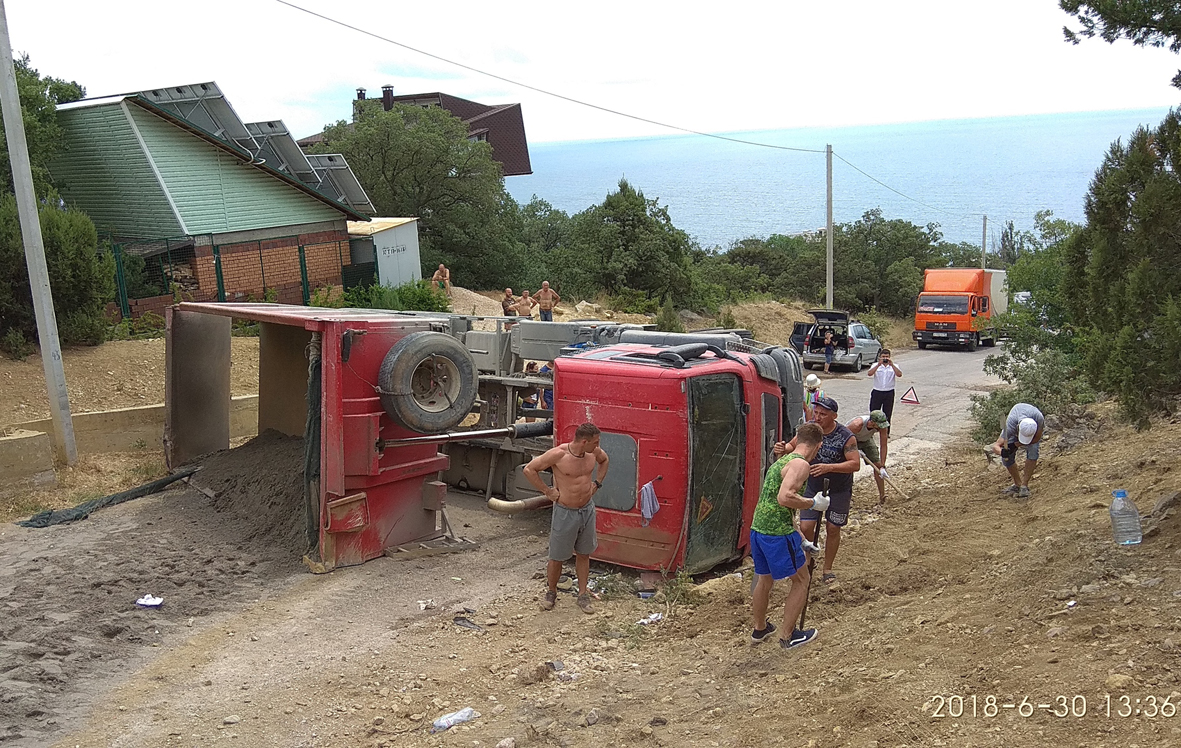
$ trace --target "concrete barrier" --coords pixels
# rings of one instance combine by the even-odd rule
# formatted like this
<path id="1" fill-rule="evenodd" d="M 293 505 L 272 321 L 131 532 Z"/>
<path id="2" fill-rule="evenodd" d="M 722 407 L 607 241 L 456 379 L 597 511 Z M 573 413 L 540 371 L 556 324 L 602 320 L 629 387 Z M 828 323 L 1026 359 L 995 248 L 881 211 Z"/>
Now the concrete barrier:
<path id="1" fill-rule="evenodd" d="M 0 431 L 0 495 L 31 488 L 53 486 L 56 481 L 54 470 L 52 442 L 48 434 L 19 428 L 9 427 Z"/>
<path id="2" fill-rule="evenodd" d="M 78 454 L 96 454 L 146 449 L 162 449 L 163 430 L 165 409 L 163 404 L 115 410 L 73 414 L 73 421 Z M 50 418 L 0 427 L 0 495 L 55 484 L 53 438 Z M 232 397 L 230 409 L 230 438 L 252 437 L 257 434 L 258 414 L 258 395 Z"/>
<path id="3" fill-rule="evenodd" d="M 87 413 L 74 413 L 73 420 L 77 449 L 80 454 L 93 454 L 128 451 L 146 448 L 162 448 L 165 408 L 163 404 Z M 245 395 L 231 398 L 230 415 L 230 438 L 247 437 L 257 435 L 258 413 L 258 395 Z M 15 424 L 11 428 L 48 433 L 52 440 L 52 423 L 49 418 Z"/>

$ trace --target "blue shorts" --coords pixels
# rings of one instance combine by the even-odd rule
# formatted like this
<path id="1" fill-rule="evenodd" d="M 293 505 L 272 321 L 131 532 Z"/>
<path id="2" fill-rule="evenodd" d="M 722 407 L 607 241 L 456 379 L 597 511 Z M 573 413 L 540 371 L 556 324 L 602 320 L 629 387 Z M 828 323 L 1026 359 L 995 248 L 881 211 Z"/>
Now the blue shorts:
<path id="1" fill-rule="evenodd" d="M 794 531 L 785 536 L 767 535 L 751 530 L 750 535 L 750 545 L 755 573 L 759 575 L 771 575 L 774 580 L 780 580 L 793 576 L 808 563 L 802 545 L 802 537 L 799 532 Z"/>
<path id="2" fill-rule="evenodd" d="M 1027 445 L 1020 445 L 1019 442 L 1014 450 L 1012 458 L 1007 460 L 1002 457 L 1002 464 L 1006 467 L 1014 465 L 1016 461 L 1016 453 L 1017 449 L 1024 449 L 1027 460 L 1038 461 L 1040 450 L 1039 448 L 1040 442 Z"/>
<path id="3" fill-rule="evenodd" d="M 553 310 L 540 310 L 540 321 L 544 321 L 553 322 Z"/>
<path id="4" fill-rule="evenodd" d="M 825 348 L 825 360 L 826 364 L 831 364 L 835 353 L 835 349 L 831 348 Z"/>

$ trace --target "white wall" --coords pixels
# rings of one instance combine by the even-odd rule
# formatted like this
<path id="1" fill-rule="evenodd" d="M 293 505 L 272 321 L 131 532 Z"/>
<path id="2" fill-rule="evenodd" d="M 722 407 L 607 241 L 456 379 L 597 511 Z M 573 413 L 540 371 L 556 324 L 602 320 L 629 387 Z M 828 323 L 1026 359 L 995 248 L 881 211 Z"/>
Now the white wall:
<path id="1" fill-rule="evenodd" d="M 379 280 L 383 285 L 394 287 L 422 279 L 417 226 L 417 222 L 411 222 L 373 234 Z"/>

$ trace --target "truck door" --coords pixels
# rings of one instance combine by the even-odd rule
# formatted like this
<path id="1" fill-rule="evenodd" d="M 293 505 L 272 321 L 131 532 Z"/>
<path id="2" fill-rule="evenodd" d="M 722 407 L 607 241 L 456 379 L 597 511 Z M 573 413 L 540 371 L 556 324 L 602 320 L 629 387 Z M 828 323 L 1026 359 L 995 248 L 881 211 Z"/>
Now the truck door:
<path id="1" fill-rule="evenodd" d="M 690 438 L 690 502 L 687 520 L 688 534 L 683 567 L 690 573 L 703 571 L 736 555 L 738 545 L 745 474 L 746 429 L 740 378 L 731 374 L 721 374 L 689 378 Z"/>

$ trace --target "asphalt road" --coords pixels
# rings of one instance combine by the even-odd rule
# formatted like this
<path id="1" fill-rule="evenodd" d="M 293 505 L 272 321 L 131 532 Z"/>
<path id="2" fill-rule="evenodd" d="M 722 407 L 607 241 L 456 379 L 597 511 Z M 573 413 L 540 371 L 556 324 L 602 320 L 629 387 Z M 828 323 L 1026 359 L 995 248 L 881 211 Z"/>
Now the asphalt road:
<path id="1" fill-rule="evenodd" d="M 983 372 L 983 362 L 993 349 L 983 348 L 975 352 L 947 349 L 910 350 L 895 353 L 895 361 L 902 372 L 896 383 L 896 401 L 892 423 L 887 465 L 910 464 L 962 434 L 969 426 L 970 394 L 986 393 L 1001 384 L 1000 380 Z M 867 413 L 872 383 L 865 370 L 858 374 L 844 372 L 825 375 L 813 369 L 822 379 L 822 389 L 839 404 L 839 419 L 844 423 Z M 902 403 L 901 398 L 909 387 L 914 387 L 920 402 L 916 405 Z M 857 478 L 870 475 L 864 468 Z"/>

